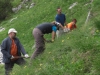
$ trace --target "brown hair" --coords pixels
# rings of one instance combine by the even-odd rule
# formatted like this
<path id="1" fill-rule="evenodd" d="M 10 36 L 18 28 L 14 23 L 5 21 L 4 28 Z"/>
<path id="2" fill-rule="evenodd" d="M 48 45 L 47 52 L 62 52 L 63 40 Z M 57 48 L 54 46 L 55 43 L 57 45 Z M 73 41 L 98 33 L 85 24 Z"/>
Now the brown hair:
<path id="1" fill-rule="evenodd" d="M 71 20 L 74 21 L 76 24 L 77 20 L 75 19 Z"/>
<path id="2" fill-rule="evenodd" d="M 59 7 L 58 6 L 56 10 L 59 11 L 57 10 L 62 8 Z"/>

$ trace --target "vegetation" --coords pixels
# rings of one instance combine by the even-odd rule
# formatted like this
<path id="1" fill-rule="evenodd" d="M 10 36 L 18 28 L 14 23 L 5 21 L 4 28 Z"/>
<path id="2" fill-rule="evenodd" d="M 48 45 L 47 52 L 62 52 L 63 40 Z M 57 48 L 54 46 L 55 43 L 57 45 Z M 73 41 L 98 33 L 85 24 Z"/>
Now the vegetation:
<path id="1" fill-rule="evenodd" d="M 14 66 L 13 70 L 12 75 L 100 75 L 100 51 L 100 40 L 99 42 L 100 37 L 100 33 L 99 18 L 100 18 L 99 14 L 99 5 L 100 1 L 98 0 L 94 0 L 93 3 L 90 4 L 90 0 L 47 0 L 34 0 L 32 1 L 36 4 L 35 5 L 33 8 L 29 9 L 23 9 L 16 14 L 12 15 L 12 18 L 7 20 L 2 22 L 0 25 L 1 26 L 5 28 L 6 28 L 5 31 L 0 32 L 0 44 L 4 38 L 7 37 L 7 32 L 9 28 L 15 28 L 18 32 L 17 36 L 18 36 L 21 42 L 25 48 L 28 54 L 31 56 L 35 49 L 32 49 L 32 47 L 34 43 L 34 39 L 32 35 L 32 31 L 35 26 L 41 23 L 46 22 L 51 22 L 55 20 L 56 10 L 56 9 L 59 5 L 62 9 L 62 12 L 64 12 L 66 16 L 67 20 L 65 21 L 69 22 L 74 18 L 78 19 L 77 20 L 77 29 L 74 30 L 56 39 L 54 43 L 46 43 L 46 48 L 44 52 L 44 53 L 39 56 L 33 61 L 31 65 L 29 65 L 30 61 L 30 59 L 26 59 L 27 63 L 24 67 L 20 67 L 17 65 Z M 91 12 L 91 16 L 87 23 L 85 23 L 88 13 L 90 8 L 92 8 Z M 4 70 L 2 64 L 0 67 L 0 74 L 4 75 Z M 77 5 L 71 9 L 67 9 L 74 3 L 77 2 Z M 46 40 L 47 39 L 51 39 L 51 34 L 47 34 L 49 35 L 45 35 Z M 13 18 L 17 18 L 15 19 L 13 19 Z"/>
<path id="2" fill-rule="evenodd" d="M 7 1 L 9 0 L 0 0 L 0 21 L 4 20 L 5 19 L 10 15 L 12 11 L 12 7 L 11 0 Z"/>

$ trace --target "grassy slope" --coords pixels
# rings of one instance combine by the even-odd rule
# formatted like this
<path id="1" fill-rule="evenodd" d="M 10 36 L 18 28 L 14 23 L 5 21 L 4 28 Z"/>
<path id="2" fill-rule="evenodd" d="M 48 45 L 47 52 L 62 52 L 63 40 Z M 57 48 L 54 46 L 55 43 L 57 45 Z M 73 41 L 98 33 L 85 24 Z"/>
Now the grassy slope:
<path id="1" fill-rule="evenodd" d="M 5 31 L 1 32 L 0 33 L 0 42 L 7 36 L 7 32 L 9 28 L 14 27 L 18 32 L 18 36 L 20 39 L 26 50 L 29 54 L 30 55 L 32 54 L 33 50 L 31 49 L 34 41 L 32 34 L 32 31 L 35 26 L 43 22 L 49 22 L 53 21 L 56 13 L 56 8 L 59 6 L 61 6 L 63 12 L 66 14 L 67 22 L 69 22 L 74 18 L 76 18 L 78 20 L 77 25 L 77 29 L 63 36 L 58 39 L 53 43 L 47 43 L 46 45 L 46 49 L 44 53 L 38 57 L 37 58 L 36 60 L 32 62 L 32 66 L 29 66 L 28 64 L 25 66 L 20 68 L 20 67 L 16 65 L 13 70 L 13 75 L 98 75 L 100 74 L 99 69 L 100 71 L 99 64 L 100 63 L 99 56 L 100 47 L 99 34 L 99 28 L 100 30 L 99 23 L 99 17 L 100 19 L 99 12 L 99 0 L 95 0 L 92 5 L 88 4 L 89 5 L 85 6 L 84 5 L 91 0 L 75 0 L 77 1 L 71 0 L 35 0 L 33 1 L 37 4 L 31 9 L 26 10 L 24 9 L 17 14 L 14 15 L 13 18 L 17 17 L 17 19 L 16 19 L 11 22 L 8 20 L 1 23 L 0 26 L 5 27 L 6 29 Z M 85 26 L 85 22 L 88 12 L 91 7 L 92 7 L 92 16 L 88 23 Z M 74 7 L 74 8 L 70 10 L 68 9 L 69 7 L 73 2 L 78 2 L 78 5 Z M 48 39 L 52 38 L 51 37 L 51 34 L 44 36 Z M 97 35 L 93 36 L 93 34 L 94 33 Z M 1 73 L 3 73 L 3 70 L 1 70 Z M 29 59 L 27 59 L 25 60 L 29 61 Z"/>

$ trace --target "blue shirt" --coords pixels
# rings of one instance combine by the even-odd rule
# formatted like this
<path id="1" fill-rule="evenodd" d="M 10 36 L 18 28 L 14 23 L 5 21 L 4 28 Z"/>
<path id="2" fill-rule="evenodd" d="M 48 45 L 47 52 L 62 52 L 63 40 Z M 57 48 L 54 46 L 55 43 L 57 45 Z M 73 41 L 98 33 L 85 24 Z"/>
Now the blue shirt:
<path id="1" fill-rule="evenodd" d="M 65 14 L 60 13 L 62 14 L 57 14 L 55 18 L 56 22 L 58 22 L 62 24 L 64 27 L 64 24 L 66 20 Z"/>

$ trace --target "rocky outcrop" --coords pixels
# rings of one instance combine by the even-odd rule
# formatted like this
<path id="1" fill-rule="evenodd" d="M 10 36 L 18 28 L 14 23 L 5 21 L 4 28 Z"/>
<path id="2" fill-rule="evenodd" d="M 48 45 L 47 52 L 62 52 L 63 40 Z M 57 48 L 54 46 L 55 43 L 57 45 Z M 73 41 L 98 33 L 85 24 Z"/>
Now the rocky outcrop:
<path id="1" fill-rule="evenodd" d="M 79 3 L 77 2 L 76 2 L 72 4 L 68 9 L 71 9 Z"/>
<path id="2" fill-rule="evenodd" d="M 86 24 L 91 17 L 92 13 L 91 15 L 92 7 L 90 7 L 89 10 L 85 23 Z M 90 2 L 88 4 L 92 4 L 93 2 L 93 0 L 90 0 Z M 87 5 L 87 4 L 86 4 L 86 5 Z"/>
<path id="3" fill-rule="evenodd" d="M 3 56 L 1 52 L 1 44 L 0 47 L 0 64 L 3 64 L 3 60 L 2 62 L 3 59 Z"/>
<path id="4" fill-rule="evenodd" d="M 29 8 L 29 9 L 33 7 L 35 4 L 36 3 L 34 3 L 30 0 L 23 0 L 17 7 L 13 8 L 12 9 L 13 12 L 17 13 L 22 7 Z M 27 2 L 31 2 L 31 4 L 29 3 Z"/>
<path id="5" fill-rule="evenodd" d="M 0 27 L 0 32 L 4 31 L 5 29 L 6 28 Z"/>

